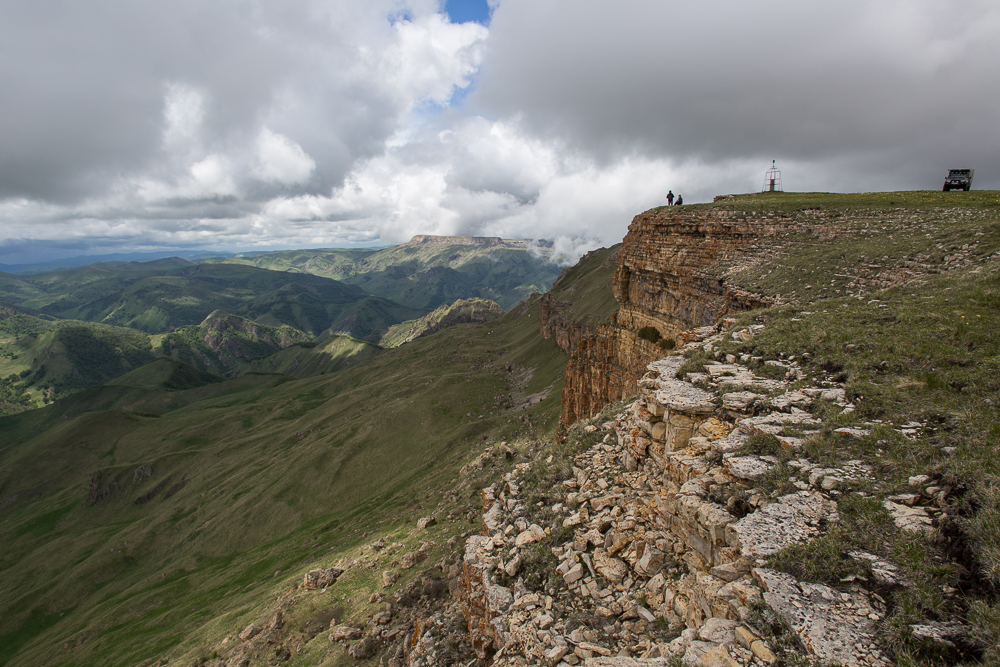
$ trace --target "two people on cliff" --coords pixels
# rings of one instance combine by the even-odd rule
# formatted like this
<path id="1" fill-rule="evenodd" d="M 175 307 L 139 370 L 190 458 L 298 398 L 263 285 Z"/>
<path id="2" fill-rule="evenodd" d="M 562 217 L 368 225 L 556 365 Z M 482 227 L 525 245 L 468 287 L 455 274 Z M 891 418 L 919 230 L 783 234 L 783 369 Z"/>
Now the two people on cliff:
<path id="1" fill-rule="evenodd" d="M 676 198 L 676 205 L 674 201 L 675 197 L 671 189 L 666 196 L 668 202 L 668 206 L 677 205 L 683 205 L 683 199 L 679 194 Z"/>

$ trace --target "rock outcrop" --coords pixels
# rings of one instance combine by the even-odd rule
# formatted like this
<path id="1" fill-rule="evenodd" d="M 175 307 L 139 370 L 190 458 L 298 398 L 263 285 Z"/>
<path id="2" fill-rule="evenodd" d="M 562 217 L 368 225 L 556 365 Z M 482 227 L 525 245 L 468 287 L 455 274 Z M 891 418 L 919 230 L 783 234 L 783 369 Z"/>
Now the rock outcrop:
<path id="1" fill-rule="evenodd" d="M 633 218 L 619 253 L 611 288 L 620 306 L 609 325 L 580 333 L 577 338 L 567 334 L 572 358 L 567 368 L 560 421 L 565 428 L 579 419 L 592 416 L 605 405 L 637 393 L 637 383 L 649 363 L 663 355 L 662 348 L 636 335 L 642 327 L 655 327 L 664 337 L 675 338 L 682 331 L 713 324 L 726 314 L 773 304 L 776 300 L 749 292 L 726 281 L 725 272 L 773 253 L 785 239 L 804 234 L 830 238 L 847 232 L 811 210 L 780 216 L 770 212 L 757 216 L 730 210 L 661 208 L 648 211 Z"/>
<path id="2" fill-rule="evenodd" d="M 801 408 L 824 400 L 851 411 L 839 386 L 788 389 L 801 376 L 794 362 L 786 363 L 786 380 L 765 379 L 739 363 L 710 364 L 706 371 L 677 376 L 685 357 L 677 355 L 650 363 L 638 384 L 639 396 L 625 411 L 583 430 L 606 437 L 573 459 L 573 476 L 562 482 L 556 505 L 528 502 L 531 464 L 521 464 L 484 492 L 483 534 L 467 539 L 463 567 L 463 607 L 477 654 L 495 667 L 522 665 L 667 665 L 673 657 L 693 665 L 772 665 L 777 659 L 753 619 L 762 609 L 789 626 L 810 655 L 835 665 L 889 665 L 875 645 L 876 626 L 886 613 L 883 601 L 860 586 L 831 587 L 800 582 L 790 575 L 764 567 L 766 557 L 786 547 L 810 542 L 838 521 L 839 485 L 871 479 L 871 471 L 858 460 L 835 469 L 818 467 L 800 454 L 801 439 L 823 427 L 821 421 Z M 795 481 L 793 491 L 777 497 L 754 490 L 758 480 L 780 464 L 775 456 L 753 453 L 748 444 L 754 435 L 772 436 L 788 450 L 784 459 Z M 773 411 L 759 414 L 721 407 L 734 384 L 769 389 Z M 689 348 L 711 349 L 725 335 L 750 336 L 753 331 L 720 331 L 708 327 L 686 333 Z M 555 559 L 553 570 L 542 573 L 543 584 L 528 588 L 526 562 L 538 563 L 538 549 L 544 545 Z M 894 566 L 883 562 L 879 569 L 892 573 Z M 655 628 L 669 630 L 662 640 Z M 553 535 L 564 535 L 554 547 Z"/>

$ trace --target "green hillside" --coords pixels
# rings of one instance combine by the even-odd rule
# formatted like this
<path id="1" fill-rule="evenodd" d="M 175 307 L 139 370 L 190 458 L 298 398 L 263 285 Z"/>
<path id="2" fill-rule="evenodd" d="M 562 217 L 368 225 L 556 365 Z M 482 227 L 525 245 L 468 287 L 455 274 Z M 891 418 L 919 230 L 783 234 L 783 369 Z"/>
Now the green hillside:
<path id="1" fill-rule="evenodd" d="M 219 311 L 213 313 L 198 325 L 182 327 L 168 333 L 152 335 L 134 329 L 76 320 L 66 320 L 28 315 L 19 307 L 8 306 L 0 311 L 0 414 L 8 414 L 44 404 L 95 385 L 104 384 L 161 356 L 173 357 L 201 370 L 227 375 L 238 374 L 233 369 L 251 360 L 269 356 L 290 346 L 308 341 L 310 337 L 298 330 L 288 326 L 271 327 Z"/>
<path id="2" fill-rule="evenodd" d="M 346 367 L 367 361 L 382 353 L 383 349 L 378 345 L 343 335 L 336 335 L 317 343 L 298 343 L 268 356 L 247 361 L 234 369 L 233 374 L 241 374 L 254 371 L 283 373 L 298 378 L 302 378 L 331 373 Z"/>
<path id="3" fill-rule="evenodd" d="M 330 278 L 360 287 L 365 291 L 417 309 L 430 310 L 462 298 L 477 297 L 493 300 L 508 310 L 534 292 L 546 292 L 559 272 L 559 267 L 525 249 L 468 245 L 419 243 L 398 245 L 375 250 L 319 249 L 270 252 L 206 261 L 220 263 L 250 265 L 274 270 L 307 273 Z"/>
<path id="4" fill-rule="evenodd" d="M 0 419 L 0 539 L 10 546 L 0 553 L 0 665 L 150 665 L 163 655 L 197 651 L 244 621 L 263 599 L 301 579 L 301 570 L 319 558 L 329 562 L 353 548 L 372 525 L 388 531 L 441 499 L 441 493 L 484 440 L 539 437 L 554 431 L 565 355 L 537 334 L 538 304 L 530 301 L 494 323 L 454 326 L 338 372 L 298 380 L 286 375 L 253 373 L 218 383 L 202 373 L 181 390 L 168 387 L 182 366 L 163 358 L 102 387 L 89 389 L 44 408 Z M 507 411 L 528 393 L 546 397 L 525 410 Z M 445 525 L 444 531 L 462 530 L 462 523 Z"/>
<path id="5" fill-rule="evenodd" d="M 158 345 L 154 350 L 157 355 L 175 358 L 200 369 L 222 374 L 247 361 L 271 355 L 294 344 L 306 342 L 310 337 L 290 326 L 271 327 L 221 311 L 212 312 L 200 325 L 179 328 L 169 333 L 154 337 Z"/>
<path id="6" fill-rule="evenodd" d="M 503 315 L 503 309 L 496 303 L 486 299 L 473 298 L 458 300 L 449 305 L 442 305 L 430 313 L 418 319 L 405 322 L 392 326 L 382 336 L 378 344 L 384 347 L 397 347 L 402 344 L 430 334 L 438 330 L 461 323 L 491 321 Z"/>
<path id="7" fill-rule="evenodd" d="M 182 326 L 197 325 L 216 309 L 272 326 L 288 325 L 313 336 L 346 333 L 359 337 L 375 335 L 392 324 L 422 315 L 425 311 L 404 306 L 367 294 L 358 287 L 314 275 L 274 271 L 239 265 L 197 264 L 176 258 L 151 262 L 109 263 L 46 274 L 23 276 L 0 274 L 0 292 L 9 303 L 42 312 L 53 317 L 125 326 L 149 333 L 158 333 Z"/>

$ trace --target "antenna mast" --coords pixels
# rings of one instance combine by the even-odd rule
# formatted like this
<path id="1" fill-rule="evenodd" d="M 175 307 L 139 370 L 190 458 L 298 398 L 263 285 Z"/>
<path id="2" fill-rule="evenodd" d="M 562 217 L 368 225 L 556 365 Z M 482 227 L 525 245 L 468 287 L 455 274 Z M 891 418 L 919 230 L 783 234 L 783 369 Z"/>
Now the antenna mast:
<path id="1" fill-rule="evenodd" d="M 775 160 L 772 160 L 772 166 L 766 173 L 762 190 L 762 192 L 782 192 L 781 173 L 775 166 Z"/>

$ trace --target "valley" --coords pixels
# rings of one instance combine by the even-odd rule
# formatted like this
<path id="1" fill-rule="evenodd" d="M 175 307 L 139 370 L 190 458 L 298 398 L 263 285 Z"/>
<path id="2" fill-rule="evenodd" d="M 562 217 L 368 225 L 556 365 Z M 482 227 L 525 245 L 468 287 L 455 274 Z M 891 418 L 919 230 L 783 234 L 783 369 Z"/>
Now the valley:
<path id="1" fill-rule="evenodd" d="M 999 661 L 1000 616 L 1000 194 L 983 192 L 726 195 L 709 204 L 653 209 L 636 216 L 621 244 L 592 251 L 550 283 L 528 276 L 513 284 L 527 250 L 490 241 L 450 245 L 422 240 L 379 251 L 301 251 L 182 264 L 124 267 L 115 293 L 106 267 L 85 267 L 57 278 L 4 275 L 2 320 L 0 456 L 0 665 L 458 665 L 642 666 L 695 665 L 979 665 Z M 479 263 L 490 249 L 519 256 L 486 272 Z M 189 288 L 205 313 L 177 299 Z"/>

